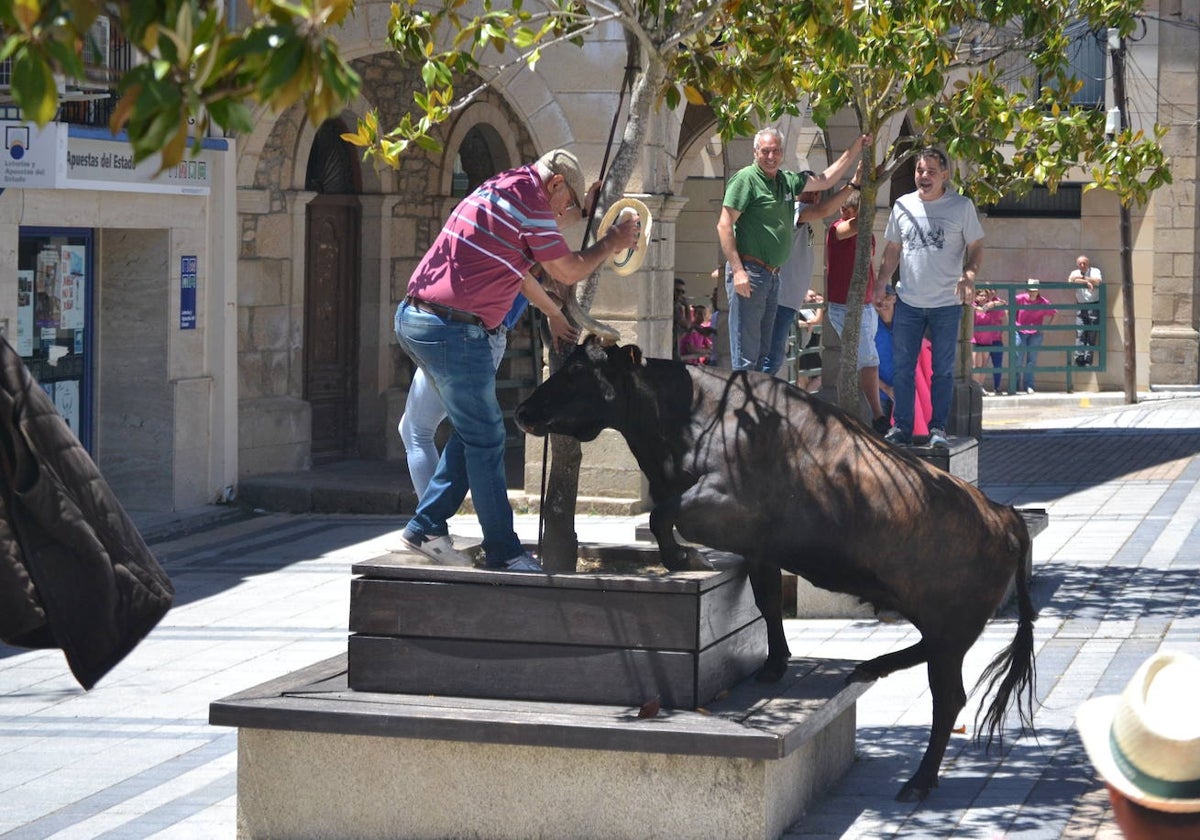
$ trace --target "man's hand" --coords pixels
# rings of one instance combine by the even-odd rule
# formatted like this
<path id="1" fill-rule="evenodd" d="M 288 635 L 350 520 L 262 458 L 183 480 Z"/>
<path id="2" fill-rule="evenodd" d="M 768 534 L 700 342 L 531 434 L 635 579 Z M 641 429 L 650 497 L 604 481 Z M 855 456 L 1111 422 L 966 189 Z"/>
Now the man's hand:
<path id="1" fill-rule="evenodd" d="M 546 314 L 547 322 L 552 336 L 559 348 L 569 347 L 578 343 L 580 330 L 569 321 L 561 311 Z"/>
<path id="2" fill-rule="evenodd" d="M 637 247 L 641 230 L 640 218 L 635 211 L 626 218 L 623 213 L 616 223 L 609 227 L 604 238 L 610 250 L 609 254 Z"/>
<path id="3" fill-rule="evenodd" d="M 750 298 L 752 293 L 751 283 L 748 272 L 743 268 L 733 272 L 733 284 L 735 293 L 744 298 Z"/>
<path id="4" fill-rule="evenodd" d="M 956 294 L 960 302 L 965 304 L 973 302 L 974 290 L 974 279 L 964 272 L 960 277 L 956 285 Z"/>

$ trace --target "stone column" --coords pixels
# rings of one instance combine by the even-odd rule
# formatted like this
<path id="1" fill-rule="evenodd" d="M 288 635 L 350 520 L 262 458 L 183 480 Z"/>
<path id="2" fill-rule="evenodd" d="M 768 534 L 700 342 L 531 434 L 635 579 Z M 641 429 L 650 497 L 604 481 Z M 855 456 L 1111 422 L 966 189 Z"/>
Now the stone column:
<path id="1" fill-rule="evenodd" d="M 393 210 L 402 197 L 392 194 L 359 195 L 361 207 L 360 292 L 359 331 L 360 335 L 358 429 L 361 455 L 366 458 L 396 459 L 404 454 L 395 430 L 406 392 L 394 387 L 393 353 L 393 319 L 396 305 L 393 299 L 391 274 L 394 240 Z"/>
<path id="2" fill-rule="evenodd" d="M 1156 116 L 1162 123 L 1170 116 L 1169 131 L 1161 142 L 1170 159 L 1174 182 L 1157 190 L 1152 200 L 1155 222 L 1152 309 L 1151 314 L 1149 382 L 1156 385 L 1193 385 L 1200 382 L 1200 272 L 1196 258 L 1200 245 L 1200 220 L 1196 206 L 1197 121 L 1200 116 L 1200 97 L 1196 88 L 1197 68 L 1200 64 L 1200 44 L 1194 32 L 1198 21 L 1194 10 L 1181 15 L 1179 4 L 1164 4 L 1164 12 L 1175 19 L 1158 27 L 1158 102 L 1171 104 Z"/>

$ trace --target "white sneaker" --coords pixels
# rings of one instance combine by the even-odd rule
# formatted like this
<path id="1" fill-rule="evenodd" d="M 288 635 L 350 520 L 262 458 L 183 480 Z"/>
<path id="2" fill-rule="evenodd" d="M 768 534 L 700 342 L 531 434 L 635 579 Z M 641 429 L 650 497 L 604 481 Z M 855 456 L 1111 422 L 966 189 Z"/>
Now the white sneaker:
<path id="1" fill-rule="evenodd" d="M 503 570 L 517 572 L 540 573 L 544 573 L 544 569 L 541 565 L 540 562 L 527 552 L 523 552 L 507 561 L 502 566 L 496 567 L 487 567 L 497 570 Z"/>
<path id="2" fill-rule="evenodd" d="M 471 558 L 456 549 L 450 536 L 446 535 L 421 539 L 409 535 L 405 530 L 401 535 L 401 541 L 409 549 L 422 554 L 438 565 L 473 567 L 474 563 Z"/>

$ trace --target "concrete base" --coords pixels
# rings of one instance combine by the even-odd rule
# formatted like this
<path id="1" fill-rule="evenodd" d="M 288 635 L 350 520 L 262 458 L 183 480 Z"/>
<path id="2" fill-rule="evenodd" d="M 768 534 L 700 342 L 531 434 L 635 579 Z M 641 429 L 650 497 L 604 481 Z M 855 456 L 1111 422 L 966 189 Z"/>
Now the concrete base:
<path id="1" fill-rule="evenodd" d="M 795 659 L 781 683 L 765 687 L 750 681 L 701 712 L 664 712 L 643 718 L 631 708 L 362 693 L 347 690 L 342 656 L 211 705 L 210 723 L 239 727 L 238 774 L 238 838 L 257 838 L 440 838 L 453 837 L 524 838 L 777 838 L 849 767 L 854 755 L 855 703 L 868 686 L 844 684 L 853 663 Z"/>

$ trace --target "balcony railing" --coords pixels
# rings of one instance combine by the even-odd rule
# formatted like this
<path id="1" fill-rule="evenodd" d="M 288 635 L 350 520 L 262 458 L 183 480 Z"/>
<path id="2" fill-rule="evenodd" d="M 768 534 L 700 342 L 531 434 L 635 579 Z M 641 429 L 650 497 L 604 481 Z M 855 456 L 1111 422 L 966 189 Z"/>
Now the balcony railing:
<path id="1" fill-rule="evenodd" d="M 127 40 L 111 29 L 107 18 L 99 18 L 92 27 L 89 38 L 83 47 L 86 78 L 82 80 L 59 80 L 60 111 L 55 120 L 62 122 L 95 127 L 106 127 L 116 105 L 116 89 L 122 75 L 137 62 L 136 51 Z M 0 61 L 0 119 L 15 120 L 24 119 L 11 97 L 12 71 L 11 60 Z"/>

